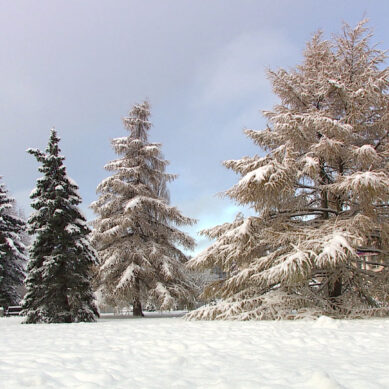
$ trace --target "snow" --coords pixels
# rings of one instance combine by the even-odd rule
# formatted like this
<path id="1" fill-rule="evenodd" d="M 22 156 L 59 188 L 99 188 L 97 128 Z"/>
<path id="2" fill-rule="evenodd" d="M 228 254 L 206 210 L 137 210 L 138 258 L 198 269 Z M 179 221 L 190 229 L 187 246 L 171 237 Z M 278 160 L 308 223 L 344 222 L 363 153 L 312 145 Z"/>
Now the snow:
<path id="1" fill-rule="evenodd" d="M 168 290 L 161 282 L 157 282 L 156 286 L 155 291 L 158 296 L 162 301 L 162 302 L 161 306 L 165 308 L 173 305 L 174 304 L 174 300 L 170 294 Z"/>
<path id="2" fill-rule="evenodd" d="M 226 321 L 201 321 L 189 322 L 179 318 L 154 318 L 134 319 L 128 316 L 123 321 L 110 318 L 100 320 L 96 323 L 19 325 L 21 318 L 0 318 L 0 388 L 171 388 L 245 388 L 278 389 L 292 388 L 307 389 L 383 389 L 389 387 L 389 319 L 381 319 L 346 321 L 321 317 L 315 321 L 244 322 Z"/>
<path id="3" fill-rule="evenodd" d="M 130 264 L 126 269 L 123 274 L 117 286 L 116 285 L 116 289 L 119 289 L 130 282 L 130 281 L 134 279 L 135 277 L 136 272 L 139 271 L 139 266 L 134 263 L 130 263 Z M 104 264 L 102 268 L 104 268 L 108 267 Z M 112 263 L 111 259 L 108 263 Z"/>
<path id="4" fill-rule="evenodd" d="M 80 229 L 78 225 L 70 223 L 71 224 L 69 224 L 65 227 L 65 231 L 69 233 L 70 234 L 76 233 L 80 232 Z"/>
<path id="5" fill-rule="evenodd" d="M 280 257 L 281 261 L 277 264 L 266 270 L 265 270 L 257 275 L 253 275 L 253 278 L 264 278 L 268 279 L 270 283 L 279 282 L 280 279 L 285 279 L 289 277 L 295 277 L 295 275 L 299 273 L 303 273 L 310 259 L 310 253 L 305 252 L 301 250 L 295 245 L 294 251 L 284 256 Z"/>
<path id="6" fill-rule="evenodd" d="M 236 238 L 242 239 L 242 237 L 248 234 L 250 230 L 251 224 L 251 218 L 246 218 L 241 225 L 229 231 L 224 234 L 226 238 L 233 238 L 238 239 Z"/>
<path id="7" fill-rule="evenodd" d="M 317 158 L 315 158 L 308 156 L 304 156 L 303 161 L 305 164 L 305 165 L 304 169 L 311 170 L 311 169 L 315 169 L 319 166 L 319 162 Z"/>
<path id="8" fill-rule="evenodd" d="M 365 172 L 358 172 L 346 177 L 337 185 L 340 190 L 352 190 L 357 193 L 371 190 L 376 191 L 381 191 L 387 193 L 389 185 L 389 179 L 387 173 L 381 172 L 363 171 Z"/>
<path id="9" fill-rule="evenodd" d="M 141 200 L 141 197 L 139 196 L 137 196 L 128 201 L 125 207 L 126 212 L 127 211 L 131 208 L 135 208 L 136 207 L 140 204 Z"/>
<path id="10" fill-rule="evenodd" d="M 253 181 L 261 182 L 268 178 L 274 169 L 273 165 L 269 164 L 269 165 L 262 166 L 246 174 L 239 182 L 238 186 L 245 185 L 250 182 Z"/>
<path id="11" fill-rule="evenodd" d="M 327 264 L 335 265 L 341 261 L 346 261 L 348 257 L 349 253 L 354 253 L 353 249 L 348 242 L 345 236 L 340 233 L 334 233 L 328 240 L 325 245 L 321 253 L 316 257 L 316 262 L 319 266 L 323 266 Z"/>
<path id="12" fill-rule="evenodd" d="M 152 145 L 148 145 L 144 147 L 144 150 L 148 152 L 159 152 L 160 148 L 160 146 L 159 145 L 151 144 Z"/>
<path id="13" fill-rule="evenodd" d="M 344 84 L 339 82 L 339 81 L 331 79 L 329 79 L 328 82 L 330 84 L 337 88 L 342 89 L 344 89 Z"/>
<path id="14" fill-rule="evenodd" d="M 37 194 L 39 190 L 37 190 L 39 189 L 35 187 L 30 193 L 29 196 L 29 198 L 31 198 Z"/>
<path id="15" fill-rule="evenodd" d="M 15 252 L 19 252 L 18 248 L 16 247 L 13 239 L 6 237 L 5 239 L 9 247 Z M 18 237 L 15 237 L 15 238 L 19 240 Z M 9 235 L 11 235 L 10 233 Z M 14 235 L 13 233 L 12 235 Z"/>

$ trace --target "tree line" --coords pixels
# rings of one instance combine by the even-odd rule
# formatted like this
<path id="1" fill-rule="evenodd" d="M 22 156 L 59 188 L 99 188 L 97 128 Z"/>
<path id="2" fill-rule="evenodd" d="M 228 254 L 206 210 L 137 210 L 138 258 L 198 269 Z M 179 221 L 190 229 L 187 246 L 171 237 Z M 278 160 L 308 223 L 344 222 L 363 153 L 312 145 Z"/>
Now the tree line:
<path id="1" fill-rule="evenodd" d="M 214 241 L 208 248 L 189 260 L 181 248 L 194 248 L 194 240 L 179 228 L 195 223 L 170 204 L 167 184 L 176 177 L 166 172 L 167 161 L 163 157 L 160 144 L 149 142 L 150 110 L 148 101 L 135 105 L 123 122 L 128 135 L 111 141 L 118 158 L 106 164 L 105 169 L 113 174 L 101 182 L 97 189 L 99 197 L 91 206 L 97 216 L 91 232 L 77 207 L 81 201 L 75 184 L 67 175 L 59 149 L 57 131 L 52 130 L 46 151 L 28 150 L 41 164 L 40 170 L 43 174 L 31 196 L 34 212 L 27 222 L 27 231 L 35 238 L 30 248 L 23 306 L 26 323 L 92 321 L 99 315 L 94 297 L 102 304 L 118 306 L 132 304 L 134 315 L 142 317 L 146 304 L 161 309 L 195 305 L 197 286 L 187 269 L 201 271 L 219 268 L 226 277 L 207 284 L 200 297 L 210 303 L 188 313 L 188 319 L 291 319 L 329 315 L 335 317 L 360 317 L 389 314 L 389 273 L 388 269 L 389 213 L 389 68 L 385 66 L 385 52 L 370 44 L 372 34 L 363 20 L 354 28 L 344 24 L 341 34 L 327 41 L 320 31 L 308 42 L 300 65 L 293 69 L 269 71 L 269 78 L 280 101 L 272 111 L 263 112 L 269 124 L 265 130 L 245 130 L 246 134 L 266 154 L 224 162 L 225 166 L 240 175 L 240 181 L 224 194 L 237 203 L 251 207 L 257 215 L 248 217 L 238 214 L 235 220 L 200 232 Z M 13 304 L 18 298 L 16 287 L 22 280 L 26 249 L 20 237 L 26 224 L 11 211 L 12 202 L 2 184 L 0 191 L 0 298 Z"/>

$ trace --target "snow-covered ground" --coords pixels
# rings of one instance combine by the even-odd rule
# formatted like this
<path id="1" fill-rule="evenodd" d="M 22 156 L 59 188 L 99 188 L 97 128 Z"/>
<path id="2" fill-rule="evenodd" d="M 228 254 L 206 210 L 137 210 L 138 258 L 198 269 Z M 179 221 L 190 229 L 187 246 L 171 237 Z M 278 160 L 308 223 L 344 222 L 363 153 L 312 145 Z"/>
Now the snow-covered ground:
<path id="1" fill-rule="evenodd" d="M 51 388 L 214 388 L 297 388 L 332 389 L 339 388 L 362 389 L 389 388 L 389 319 L 379 319 L 360 321 L 337 321 L 324 317 L 315 321 L 275 322 L 188 322 L 180 318 L 111 319 L 105 318 L 95 323 L 37 325 L 20 325 L 21 318 L 0 318 L 0 388 L 24 388 L 28 387 Z"/>

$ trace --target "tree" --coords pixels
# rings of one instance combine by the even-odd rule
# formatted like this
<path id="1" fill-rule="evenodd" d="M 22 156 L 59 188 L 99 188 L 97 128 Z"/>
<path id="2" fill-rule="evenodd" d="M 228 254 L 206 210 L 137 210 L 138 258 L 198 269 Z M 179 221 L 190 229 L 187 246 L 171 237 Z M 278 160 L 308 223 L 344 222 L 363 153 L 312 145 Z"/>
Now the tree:
<path id="1" fill-rule="evenodd" d="M 275 92 L 282 101 L 270 112 L 263 112 L 270 125 L 263 131 L 246 130 L 246 134 L 267 153 L 264 157 L 257 156 L 224 162 L 225 166 L 240 174 L 241 180 L 225 194 L 240 204 L 250 205 L 258 215 L 246 218 L 240 215 L 234 221 L 202 232 L 217 241 L 190 262 L 192 268 L 219 266 L 227 273 L 226 279 L 209 287 L 204 294 L 221 299 L 217 305 L 204 307 L 190 314 L 189 318 L 213 319 L 217 318 L 254 319 L 295 318 L 325 314 L 340 317 L 353 317 L 388 313 L 389 271 L 388 251 L 389 149 L 388 135 L 389 113 L 389 69 L 383 66 L 384 52 L 369 45 L 371 34 L 363 21 L 354 29 L 344 24 L 343 33 L 331 41 L 323 40 L 320 32 L 308 43 L 302 64 L 291 71 L 282 70 L 268 73 Z"/>
<path id="2" fill-rule="evenodd" d="M 143 316 L 142 306 L 149 303 L 160 309 L 169 309 L 178 305 L 192 303 L 193 286 L 186 274 L 185 263 L 188 259 L 176 245 L 190 249 L 194 246 L 194 240 L 175 226 L 190 225 L 195 221 L 182 215 L 177 208 L 169 205 L 169 198 L 166 183 L 175 179 L 174 175 L 164 172 L 168 163 L 162 156 L 160 144 L 148 142 L 148 132 L 151 126 L 149 119 L 150 109 L 148 102 L 134 106 L 127 117 L 123 120 L 125 128 L 129 131 L 129 136 L 113 139 L 112 146 L 120 158 L 108 163 L 104 169 L 116 172 L 101 182 L 97 188 L 99 199 L 90 206 L 98 216 L 93 223 L 93 241 L 98 252 L 100 261 L 97 277 L 97 285 L 98 293 L 106 303 L 121 306 L 132 304 L 134 316 Z"/>
<path id="3" fill-rule="evenodd" d="M 24 276 L 25 278 L 24 270 L 27 259 L 26 254 L 26 248 L 23 242 L 22 236 L 25 229 L 25 221 L 17 216 L 15 210 L 15 200 L 9 196 L 4 184 L 0 182 L 0 305 L 8 306 L 13 305 L 19 305 L 21 298 L 21 293 L 23 286 Z"/>
<path id="4" fill-rule="evenodd" d="M 60 155 L 59 140 L 56 130 L 52 129 L 46 152 L 35 149 L 26 150 L 43 165 L 38 169 L 44 175 L 37 180 L 37 186 L 29 197 L 33 200 L 31 206 L 36 212 L 32 214 L 28 221 L 28 232 L 35 237 L 30 250 L 30 260 L 28 264 L 28 275 L 26 281 L 27 292 L 23 302 L 23 312 L 26 316 L 25 323 L 63 323 L 89 321 L 94 321 L 98 313 L 94 300 L 91 283 L 91 268 L 96 262 L 95 253 L 89 242 L 88 235 L 90 231 L 86 224 L 86 220 L 77 207 L 81 202 L 77 186 L 67 175 L 65 166 L 63 165 L 64 157 Z"/>

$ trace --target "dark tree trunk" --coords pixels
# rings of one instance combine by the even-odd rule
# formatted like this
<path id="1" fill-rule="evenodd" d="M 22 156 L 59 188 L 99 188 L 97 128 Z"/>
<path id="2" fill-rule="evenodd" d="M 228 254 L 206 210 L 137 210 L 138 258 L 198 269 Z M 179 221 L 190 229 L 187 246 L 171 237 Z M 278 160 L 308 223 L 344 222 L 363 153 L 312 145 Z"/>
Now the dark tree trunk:
<path id="1" fill-rule="evenodd" d="M 67 313 L 64 317 L 64 323 L 72 323 L 72 318 L 70 313 Z"/>
<path id="2" fill-rule="evenodd" d="M 142 317 L 144 317 L 144 315 L 142 311 L 142 305 L 139 299 L 134 299 L 133 307 L 133 311 L 132 312 L 133 316 Z"/>
<path id="3" fill-rule="evenodd" d="M 338 299 L 342 294 L 342 278 L 340 275 L 335 281 L 333 285 L 330 286 L 329 293 L 330 302 L 333 309 L 339 309 L 339 304 Z"/>
<path id="4" fill-rule="evenodd" d="M 66 323 L 72 323 L 72 317 L 70 311 L 70 306 L 68 296 L 68 288 L 65 286 L 63 286 L 62 289 L 62 297 L 63 301 L 62 306 L 64 311 L 66 312 L 63 317 L 63 322 Z M 64 283 L 66 282 L 64 281 L 63 281 Z"/>
<path id="5" fill-rule="evenodd" d="M 339 305 L 338 298 L 342 293 L 342 278 L 340 274 L 336 279 L 332 285 L 330 282 L 328 293 L 330 301 L 331 307 L 336 310 L 339 309 Z M 320 163 L 320 181 L 321 185 L 327 185 L 330 181 L 326 173 L 325 168 L 324 162 L 321 158 Z M 329 192 L 324 188 L 321 192 L 321 208 L 325 209 L 329 209 Z M 325 220 L 329 219 L 329 212 L 324 211 L 322 217 Z M 340 197 L 336 204 L 339 211 L 340 205 Z"/>
<path id="6" fill-rule="evenodd" d="M 324 162 L 321 158 L 320 163 L 320 185 L 324 185 L 328 184 L 328 178 L 326 174 Z M 323 189 L 322 191 L 321 189 L 321 205 L 320 205 L 322 209 L 328 209 L 328 194 L 327 190 Z M 322 217 L 324 219 L 328 219 L 330 214 L 326 211 L 324 211 Z"/>
<path id="7" fill-rule="evenodd" d="M 133 316 L 136 317 L 144 317 L 144 315 L 142 311 L 142 308 L 141 303 L 138 298 L 135 298 L 133 302 Z"/>
<path id="8" fill-rule="evenodd" d="M 338 299 L 342 294 L 342 287 L 343 289 L 342 280 L 342 275 L 340 274 L 336 279 L 333 284 L 330 285 L 329 292 L 329 296 L 331 305 L 333 309 L 339 309 L 339 303 Z M 338 195 L 332 194 L 334 204 L 338 212 L 341 212 L 343 209 L 343 205 L 342 198 Z M 344 165 L 343 160 L 339 160 L 338 167 L 339 175 L 343 177 Z"/>
<path id="9" fill-rule="evenodd" d="M 140 299 L 140 282 L 139 278 L 136 278 L 135 283 L 135 295 L 133 301 L 133 316 L 138 317 L 144 317 L 144 315 L 142 311 L 142 307 Z"/>

